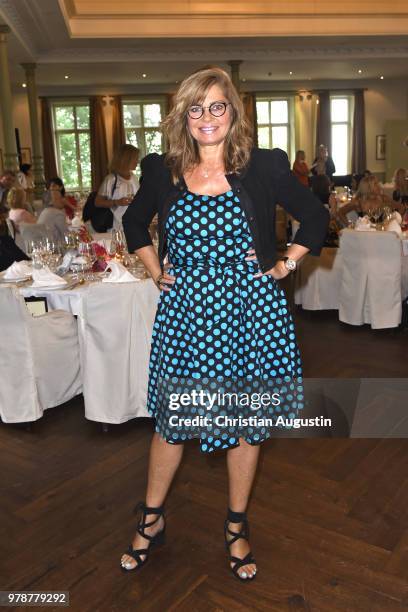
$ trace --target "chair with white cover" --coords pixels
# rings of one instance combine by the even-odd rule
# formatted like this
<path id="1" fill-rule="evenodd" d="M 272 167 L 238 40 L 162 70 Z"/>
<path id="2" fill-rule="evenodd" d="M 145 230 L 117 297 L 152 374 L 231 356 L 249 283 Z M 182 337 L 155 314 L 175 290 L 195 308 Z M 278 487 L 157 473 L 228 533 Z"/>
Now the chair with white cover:
<path id="1" fill-rule="evenodd" d="M 43 239 L 48 238 L 51 242 L 53 239 L 53 233 L 43 224 L 35 223 L 37 224 L 33 224 L 22 223 L 20 226 L 20 233 L 25 246 L 25 252 L 27 252 L 28 246 L 30 241 Z"/>
<path id="2" fill-rule="evenodd" d="M 346 229 L 341 232 L 340 243 L 340 252 L 343 270 L 340 288 L 339 305 L 339 320 L 352 325 L 370 324 L 373 329 L 393 328 L 398 326 L 401 321 L 402 305 L 401 290 L 401 242 L 398 236 L 393 232 L 358 231 Z"/>
<path id="3" fill-rule="evenodd" d="M 80 370 L 78 332 L 76 320 L 70 313 L 56 310 L 34 318 L 28 311 L 24 300 L 15 287 L 1 287 L 0 292 L 0 332 L 2 340 L 2 349 L 0 353 L 0 368 L 2 381 L 0 387 L 0 412 L 1 420 L 6 423 L 17 423 L 35 421 L 42 417 L 44 410 L 62 404 L 81 392 L 82 388 Z"/>
<path id="4" fill-rule="evenodd" d="M 88 292 L 84 297 L 80 328 L 81 366 L 83 375 L 83 392 L 85 403 L 85 418 L 95 421 L 110 424 L 118 424 L 137 417 L 149 417 L 146 407 L 149 359 L 152 330 L 159 294 L 154 282 L 150 279 L 133 283 L 103 283 L 91 285 Z"/>
<path id="5" fill-rule="evenodd" d="M 341 259 L 339 256 L 339 249 L 335 248 L 323 248 L 319 257 L 308 255 L 301 261 L 296 272 L 294 298 L 295 304 L 300 305 L 306 310 L 315 310 L 338 309 L 339 305 L 339 288 L 342 274 Z"/>

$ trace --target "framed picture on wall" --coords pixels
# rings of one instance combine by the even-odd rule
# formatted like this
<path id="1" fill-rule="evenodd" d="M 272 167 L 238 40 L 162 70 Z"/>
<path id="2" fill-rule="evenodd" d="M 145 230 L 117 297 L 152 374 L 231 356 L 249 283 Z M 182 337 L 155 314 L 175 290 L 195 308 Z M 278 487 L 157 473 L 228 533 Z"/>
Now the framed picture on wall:
<path id="1" fill-rule="evenodd" d="M 377 135 L 376 138 L 376 160 L 385 160 L 386 156 L 386 135 L 384 134 L 382 135 Z"/>
<path id="2" fill-rule="evenodd" d="M 31 148 L 22 148 L 20 149 L 21 157 L 21 163 L 23 164 L 27 163 L 28 164 L 32 164 Z"/>

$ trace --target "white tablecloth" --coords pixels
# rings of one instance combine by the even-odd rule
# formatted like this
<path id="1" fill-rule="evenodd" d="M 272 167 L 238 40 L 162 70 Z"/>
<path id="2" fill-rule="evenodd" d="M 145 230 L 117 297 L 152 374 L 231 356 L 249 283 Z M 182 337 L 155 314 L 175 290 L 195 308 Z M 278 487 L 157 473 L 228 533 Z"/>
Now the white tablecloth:
<path id="1" fill-rule="evenodd" d="M 80 345 L 80 356 L 86 419 L 105 423 L 121 423 L 134 418 L 149 416 L 146 407 L 148 372 L 152 328 L 160 293 L 150 277 L 133 283 L 89 283 L 69 289 L 46 290 L 21 287 L 19 292 L 25 297 L 34 296 L 47 298 L 49 310 L 60 309 L 68 311 L 78 316 L 78 329 Z"/>

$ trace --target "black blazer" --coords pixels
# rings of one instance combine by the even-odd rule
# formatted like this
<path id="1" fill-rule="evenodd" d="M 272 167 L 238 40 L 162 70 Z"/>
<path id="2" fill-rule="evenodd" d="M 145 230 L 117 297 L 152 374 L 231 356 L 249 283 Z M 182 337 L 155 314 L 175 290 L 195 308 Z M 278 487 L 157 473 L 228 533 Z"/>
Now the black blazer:
<path id="1" fill-rule="evenodd" d="M 329 220 L 329 212 L 309 189 L 302 185 L 291 171 L 289 161 L 285 152 L 279 149 L 268 150 L 253 148 L 249 162 L 243 173 L 226 175 L 231 188 L 239 198 L 253 238 L 253 244 L 260 268 L 264 272 L 273 267 L 277 259 L 276 250 L 275 220 L 276 204 L 279 204 L 301 223 L 295 238 L 295 242 L 308 248 L 313 255 L 319 255 L 326 236 Z M 153 244 L 148 229 L 155 214 L 158 213 L 159 238 L 159 257 L 161 267 L 166 253 L 165 226 L 171 204 L 187 189 L 183 179 L 177 185 L 173 184 L 170 171 L 165 163 L 165 154 L 159 155 L 154 153 L 147 156 L 141 162 L 142 178 L 139 190 L 122 219 L 129 252 Z"/>

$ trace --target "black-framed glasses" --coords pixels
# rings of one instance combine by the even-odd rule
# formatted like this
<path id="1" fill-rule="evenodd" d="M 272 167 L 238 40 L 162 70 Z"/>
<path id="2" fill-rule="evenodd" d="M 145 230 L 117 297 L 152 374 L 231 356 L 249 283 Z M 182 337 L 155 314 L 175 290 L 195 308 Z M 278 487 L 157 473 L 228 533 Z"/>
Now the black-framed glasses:
<path id="1" fill-rule="evenodd" d="M 188 108 L 187 112 L 189 117 L 193 119 L 197 119 L 201 118 L 204 113 L 204 109 L 208 109 L 211 115 L 218 117 L 223 116 L 225 113 L 227 108 L 231 103 L 222 102 L 218 101 L 214 102 L 207 107 L 200 105 L 193 105 Z"/>

